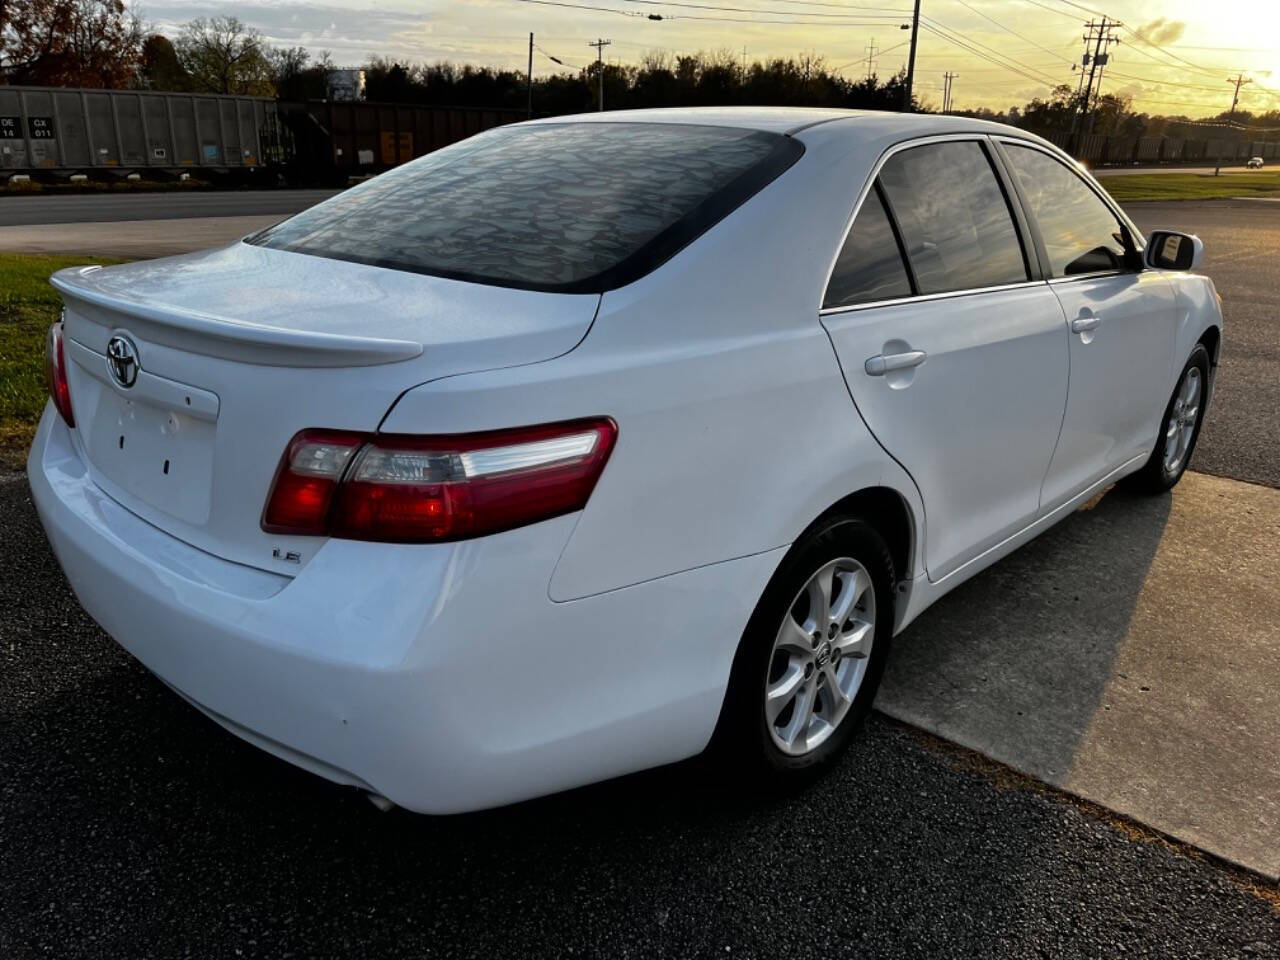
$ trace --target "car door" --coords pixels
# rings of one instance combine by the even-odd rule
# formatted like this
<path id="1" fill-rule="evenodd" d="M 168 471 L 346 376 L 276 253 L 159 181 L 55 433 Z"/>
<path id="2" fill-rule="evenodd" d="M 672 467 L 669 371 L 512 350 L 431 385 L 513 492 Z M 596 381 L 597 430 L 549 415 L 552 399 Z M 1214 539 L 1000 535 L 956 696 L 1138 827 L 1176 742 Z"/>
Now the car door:
<path id="1" fill-rule="evenodd" d="M 949 137 L 903 145 L 885 158 L 863 196 L 829 278 L 822 314 L 858 410 L 879 443 L 914 477 L 926 512 L 925 561 L 930 579 L 939 579 L 1035 520 L 1040 488 L 1059 431 L 1067 393 L 1067 348 L 1061 308 L 1020 240 L 1025 229 L 988 142 L 982 137 Z"/>
<path id="2" fill-rule="evenodd" d="M 1133 231 L 1090 184 L 1057 156 L 1026 142 L 1003 140 L 999 146 L 1015 179 L 1050 278 L 1050 287 L 1063 305 L 1070 352 L 1070 374 L 1067 407 L 1058 444 L 1044 482 L 1041 506 L 1047 512 L 1152 449 L 1170 387 L 1176 339 L 1177 307 L 1173 287 L 1159 271 L 1143 270 L 1133 248 Z"/>

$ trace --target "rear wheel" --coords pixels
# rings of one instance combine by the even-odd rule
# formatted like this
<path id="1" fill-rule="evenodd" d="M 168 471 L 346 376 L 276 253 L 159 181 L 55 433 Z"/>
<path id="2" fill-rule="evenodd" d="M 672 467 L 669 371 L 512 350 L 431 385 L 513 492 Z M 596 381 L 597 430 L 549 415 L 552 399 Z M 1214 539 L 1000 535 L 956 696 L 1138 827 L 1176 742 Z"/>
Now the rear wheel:
<path id="1" fill-rule="evenodd" d="M 1205 412 L 1209 379 L 1209 354 L 1203 344 L 1197 344 L 1187 362 L 1165 410 L 1162 427 L 1148 461 L 1141 470 L 1122 481 L 1125 486 L 1136 491 L 1156 494 L 1171 489 L 1181 478 L 1193 453 Z"/>
<path id="2" fill-rule="evenodd" d="M 835 518 L 823 523 L 798 543 L 770 582 L 749 623 L 738 652 L 717 736 L 721 752 L 752 779 L 779 787 L 802 782 L 834 763 L 869 712 L 884 667 L 892 631 L 894 570 L 888 547 L 873 527 L 858 518 Z"/>

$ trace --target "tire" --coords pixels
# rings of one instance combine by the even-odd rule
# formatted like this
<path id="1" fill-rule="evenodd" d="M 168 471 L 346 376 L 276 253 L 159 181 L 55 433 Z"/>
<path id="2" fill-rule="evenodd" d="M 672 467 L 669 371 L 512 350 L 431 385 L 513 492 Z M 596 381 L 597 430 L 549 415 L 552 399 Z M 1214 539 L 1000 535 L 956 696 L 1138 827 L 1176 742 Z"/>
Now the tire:
<path id="1" fill-rule="evenodd" d="M 1194 452 L 1207 406 L 1210 371 L 1210 357 L 1203 343 L 1196 343 L 1185 365 L 1163 414 L 1160 431 L 1148 460 L 1140 470 L 1122 480 L 1121 485 L 1136 493 L 1160 494 L 1174 487 L 1181 478 Z M 1193 409 L 1188 420 L 1186 405 L 1189 394 L 1194 388 Z"/>
<path id="2" fill-rule="evenodd" d="M 893 633 L 895 573 L 891 554 L 883 538 L 870 524 L 854 516 L 823 519 L 797 541 L 769 583 L 746 628 L 733 665 L 728 691 L 713 743 L 712 754 L 750 784 L 772 790 L 799 787 L 833 765 L 864 721 L 880 683 Z M 829 576 L 830 615 L 813 617 L 814 583 Z M 798 684 L 789 704 L 778 701 L 790 682 Z M 812 711 L 807 722 L 801 713 L 812 694 Z M 789 747 L 784 741 L 787 732 L 796 734 Z M 778 644 L 785 631 L 788 643 L 781 649 Z M 806 640 L 808 653 L 799 648 Z"/>

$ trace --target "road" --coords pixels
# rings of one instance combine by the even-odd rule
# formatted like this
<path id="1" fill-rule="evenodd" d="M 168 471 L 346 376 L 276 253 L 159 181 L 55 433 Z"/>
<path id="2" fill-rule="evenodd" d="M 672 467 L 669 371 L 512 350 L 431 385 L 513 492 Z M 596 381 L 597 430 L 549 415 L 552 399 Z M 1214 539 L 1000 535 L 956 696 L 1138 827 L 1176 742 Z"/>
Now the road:
<path id="1" fill-rule="evenodd" d="M 113 193 L 77 195 L 67 194 L 0 196 L 0 226 L 10 226 L 138 221 L 235 216 L 284 216 L 298 212 L 336 193 L 332 190 L 229 190 L 225 191 L 184 191 Z"/>
<path id="2" fill-rule="evenodd" d="M 1280 357 L 1280 211 L 1273 203 L 1245 200 L 1197 202 L 1137 203 L 1125 207 L 1145 232 L 1162 227 L 1196 232 L 1206 244 L 1205 272 L 1212 277 L 1224 302 L 1225 326 L 1218 379 L 1212 404 L 1191 467 L 1199 471 L 1280 487 Z"/>
<path id="3" fill-rule="evenodd" d="M 1098 177 L 1171 173 L 1188 174 L 1211 174 L 1215 173 L 1215 166 L 1183 166 L 1099 167 L 1091 171 Z M 1243 173 L 1250 171 L 1244 164 L 1222 164 L 1221 171 L 1232 173 Z M 1272 164 L 1274 169 L 1274 160 Z"/>
<path id="4" fill-rule="evenodd" d="M 0 481 L 3 623 L 0 646 L 0 955 L 12 960 L 40 957 L 506 957 L 541 956 L 822 957 L 1240 957 L 1280 945 L 1280 914 L 1239 876 L 946 749 L 876 715 L 834 775 L 792 799 L 744 796 L 684 764 L 508 809 L 449 819 L 379 812 L 353 792 L 327 784 L 241 742 L 195 712 L 112 643 L 79 609 L 43 542 L 22 478 Z"/>
<path id="5" fill-rule="evenodd" d="M 743 797 L 688 764 L 495 812 L 443 820 L 377 812 L 362 800 L 258 752 L 201 718 L 112 643 L 81 612 L 44 543 L 21 476 L 0 479 L 0 604 L 0 833 L 0 956 L 475 956 L 616 955 L 761 956 L 1280 956 L 1280 890 L 1069 798 L 877 714 L 834 775 L 794 798 Z M 1274 731 L 1275 662 L 1247 659 L 1274 650 L 1275 531 L 1266 526 L 1280 488 L 1280 224 L 1271 205 L 1221 202 L 1132 206 L 1139 225 L 1191 228 L 1206 240 L 1208 268 L 1224 297 L 1227 320 L 1219 388 L 1192 467 L 1213 476 L 1190 476 L 1173 497 L 1140 502 L 1114 493 L 963 587 L 901 635 L 880 705 L 1092 797 L 1108 750 L 1129 750 L 1104 789 L 1123 779 L 1137 800 L 1229 830 L 1231 815 L 1266 820 L 1276 801 L 1245 790 L 1275 766 Z M 1159 779 L 1220 781 L 1235 810 L 1171 808 Z"/>

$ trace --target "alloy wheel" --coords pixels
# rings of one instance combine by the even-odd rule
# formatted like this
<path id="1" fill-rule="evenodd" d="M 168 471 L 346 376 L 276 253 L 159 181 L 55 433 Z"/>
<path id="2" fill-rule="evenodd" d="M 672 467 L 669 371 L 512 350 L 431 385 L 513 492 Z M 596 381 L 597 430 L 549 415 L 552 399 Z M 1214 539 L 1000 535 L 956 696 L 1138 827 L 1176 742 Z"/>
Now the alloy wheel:
<path id="1" fill-rule="evenodd" d="M 1165 432 L 1165 447 L 1163 464 L 1166 475 L 1173 476 L 1182 468 L 1190 448 L 1201 409 L 1202 377 L 1199 367 L 1193 365 L 1188 367 L 1175 397 Z"/>
<path id="2" fill-rule="evenodd" d="M 788 756 L 802 756 L 815 750 L 833 734 L 848 713 L 865 676 L 875 632 L 876 603 L 873 581 L 865 567 L 850 557 L 831 560 L 814 573 L 797 594 L 780 624 L 773 648 L 764 693 L 765 718 L 774 744 Z"/>

